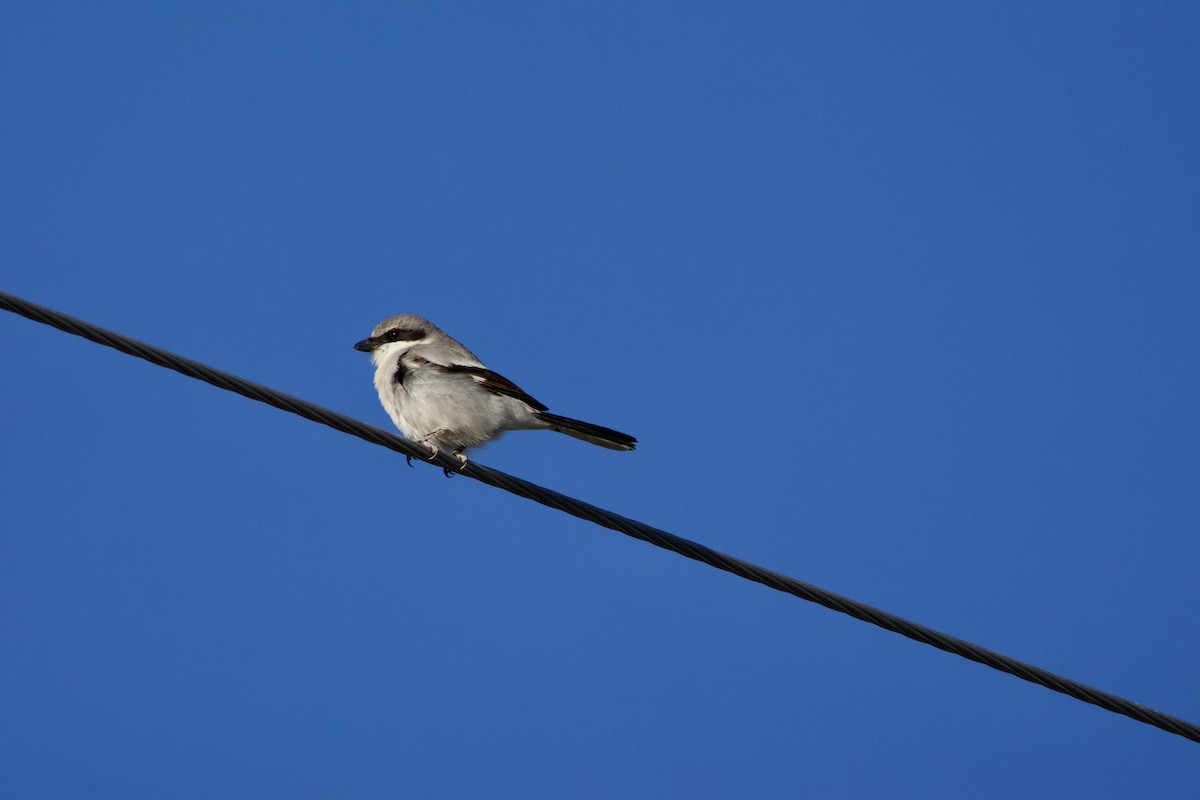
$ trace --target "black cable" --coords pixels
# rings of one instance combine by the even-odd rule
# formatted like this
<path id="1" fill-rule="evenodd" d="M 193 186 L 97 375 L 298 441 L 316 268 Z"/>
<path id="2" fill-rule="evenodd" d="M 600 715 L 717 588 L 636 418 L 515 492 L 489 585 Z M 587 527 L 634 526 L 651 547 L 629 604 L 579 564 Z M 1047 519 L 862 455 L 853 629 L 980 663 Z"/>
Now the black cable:
<path id="1" fill-rule="evenodd" d="M 470 461 L 461 471 L 463 475 L 734 574 L 831 609 L 1105 709 L 1200 743 L 1200 726 L 1069 679 L 804 582 L 795 579 L 493 469 Z M 430 460 L 431 449 L 347 416 L 35 304 L 0 291 L 0 309 L 4 309 L 258 401 L 263 402 L 409 456 L 420 458 L 448 470 L 458 470 L 459 461 L 442 451 Z"/>

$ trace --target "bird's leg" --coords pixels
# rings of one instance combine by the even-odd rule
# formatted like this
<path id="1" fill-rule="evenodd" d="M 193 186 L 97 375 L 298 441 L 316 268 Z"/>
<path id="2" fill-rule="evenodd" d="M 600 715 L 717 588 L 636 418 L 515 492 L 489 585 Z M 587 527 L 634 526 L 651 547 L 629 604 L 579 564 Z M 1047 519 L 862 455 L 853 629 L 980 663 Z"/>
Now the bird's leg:
<path id="1" fill-rule="evenodd" d="M 453 477 L 456 472 L 460 472 L 468 464 L 468 458 L 462 453 L 466 446 L 460 446 L 452 451 L 452 455 L 460 462 L 460 465 L 456 471 L 448 469 L 443 470 L 446 477 Z"/>
<path id="2" fill-rule="evenodd" d="M 437 456 L 439 449 L 436 445 L 432 444 L 429 440 L 440 435 L 451 432 L 450 430 L 442 428 L 429 433 L 419 438 L 417 441 L 430 447 L 434 450 L 428 460 L 431 461 Z M 461 446 L 452 451 L 452 455 L 460 462 L 459 471 L 467 464 L 467 459 L 462 453 L 466 446 Z M 452 477 L 455 472 L 449 469 L 444 468 L 444 474 L 448 477 Z"/>
<path id="3" fill-rule="evenodd" d="M 429 441 L 431 439 L 445 433 L 450 433 L 449 429 L 442 428 L 428 433 L 416 440 L 418 442 L 426 445 L 432 448 L 433 452 L 427 460 L 431 460 L 436 456 L 440 449 L 434 444 Z"/>

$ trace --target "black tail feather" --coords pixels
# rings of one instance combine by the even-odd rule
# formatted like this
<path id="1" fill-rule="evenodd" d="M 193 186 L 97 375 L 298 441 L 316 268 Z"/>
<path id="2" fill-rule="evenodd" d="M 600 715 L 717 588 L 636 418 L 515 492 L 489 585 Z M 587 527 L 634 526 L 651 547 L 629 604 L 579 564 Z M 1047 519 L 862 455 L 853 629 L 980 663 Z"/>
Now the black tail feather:
<path id="1" fill-rule="evenodd" d="M 610 449 L 627 451 L 635 449 L 637 440 L 633 437 L 609 428 L 541 411 L 537 413 L 537 417 L 548 424 L 555 430 L 566 434 Z"/>

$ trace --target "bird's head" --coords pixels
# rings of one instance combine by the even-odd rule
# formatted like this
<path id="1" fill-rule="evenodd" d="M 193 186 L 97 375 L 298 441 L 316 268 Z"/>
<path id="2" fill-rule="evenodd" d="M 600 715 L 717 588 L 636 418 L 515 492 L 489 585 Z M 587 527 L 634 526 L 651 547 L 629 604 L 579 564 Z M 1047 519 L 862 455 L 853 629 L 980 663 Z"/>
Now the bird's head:
<path id="1" fill-rule="evenodd" d="M 438 330 L 432 323 L 418 316 L 409 314 L 401 314 L 387 318 L 375 327 L 370 337 L 355 344 L 354 349 L 371 353 L 373 362 L 379 364 L 394 354 L 405 352 L 415 346 L 424 343 L 428 343 Z"/>

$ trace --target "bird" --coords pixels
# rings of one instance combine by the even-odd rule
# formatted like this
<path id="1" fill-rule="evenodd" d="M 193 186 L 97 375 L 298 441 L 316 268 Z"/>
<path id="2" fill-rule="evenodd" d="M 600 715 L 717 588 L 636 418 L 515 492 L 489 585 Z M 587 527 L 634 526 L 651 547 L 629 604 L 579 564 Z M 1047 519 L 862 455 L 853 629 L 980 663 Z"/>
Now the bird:
<path id="1" fill-rule="evenodd" d="M 605 427 L 548 412 L 548 407 L 503 376 L 486 367 L 470 350 L 426 319 L 412 314 L 397 314 L 377 324 L 369 337 L 354 344 L 356 350 L 370 353 L 375 366 L 374 381 L 381 404 L 395 425 L 406 437 L 433 447 L 434 457 L 441 448 L 449 449 L 463 469 L 468 461 L 464 451 L 488 443 L 513 430 L 553 430 L 612 450 L 633 451 L 638 441 L 633 436 Z"/>

